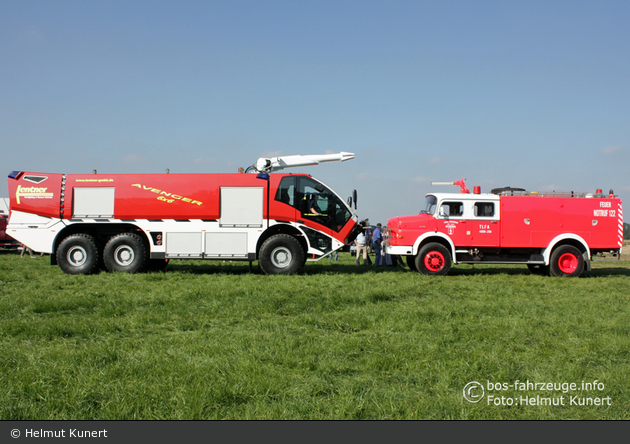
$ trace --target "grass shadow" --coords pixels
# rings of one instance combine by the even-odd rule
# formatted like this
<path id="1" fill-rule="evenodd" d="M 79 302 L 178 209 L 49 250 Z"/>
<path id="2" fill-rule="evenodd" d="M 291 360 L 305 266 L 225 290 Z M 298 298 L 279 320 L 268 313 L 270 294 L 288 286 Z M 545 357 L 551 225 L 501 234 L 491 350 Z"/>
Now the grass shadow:
<path id="1" fill-rule="evenodd" d="M 172 260 L 163 272 L 166 273 L 174 271 L 183 272 L 197 275 L 210 274 L 226 274 L 233 275 L 256 274 L 262 274 L 259 269 L 257 263 L 251 265 L 247 262 L 242 262 L 240 261 L 234 262 L 204 261 L 204 263 L 195 263 L 188 261 L 182 261 Z"/>
<path id="2" fill-rule="evenodd" d="M 499 265 L 488 265 L 486 266 L 460 266 L 452 268 L 447 275 L 458 275 L 460 276 L 471 275 L 533 275 L 526 266 L 519 267 L 519 266 L 508 267 Z"/>
<path id="3" fill-rule="evenodd" d="M 19 255 L 20 251 L 16 247 L 12 248 L 4 247 L 0 249 L 0 255 L 10 255 L 14 254 Z"/>
<path id="4" fill-rule="evenodd" d="M 258 266 L 257 260 L 251 264 L 245 261 L 204 261 L 172 260 L 164 272 L 175 271 L 198 275 L 209 274 L 244 275 L 250 274 L 259 275 L 264 275 Z M 361 264 L 357 266 L 354 261 L 342 260 L 335 262 L 330 262 L 327 258 L 314 262 L 309 262 L 296 274 L 303 275 L 332 274 L 357 275 L 398 272 L 403 273 L 417 273 L 406 266 L 396 266 L 384 265 L 377 268 L 372 265 Z M 533 275 L 525 265 L 485 264 L 463 264 L 452 267 L 447 276 L 502 275 L 516 276 Z M 609 276 L 630 276 L 630 269 L 620 266 L 609 266 L 598 268 L 594 268 L 590 271 L 584 271 L 581 277 L 586 278 Z"/>
<path id="5" fill-rule="evenodd" d="M 601 277 L 610 276 L 630 276 L 630 269 L 622 267 L 607 267 L 605 268 L 594 268 L 590 271 L 584 272 L 582 277 L 589 278 Z"/>

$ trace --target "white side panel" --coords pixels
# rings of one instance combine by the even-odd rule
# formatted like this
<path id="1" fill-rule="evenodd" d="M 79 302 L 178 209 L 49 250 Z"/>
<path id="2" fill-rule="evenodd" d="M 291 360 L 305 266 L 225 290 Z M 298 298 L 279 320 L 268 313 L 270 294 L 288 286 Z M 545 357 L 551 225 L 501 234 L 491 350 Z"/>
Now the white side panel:
<path id="1" fill-rule="evenodd" d="M 263 223 L 263 187 L 221 187 L 221 202 L 220 227 L 246 227 L 251 228 L 262 227 Z"/>
<path id="2" fill-rule="evenodd" d="M 18 211 L 13 211 L 10 217 L 9 222 L 9 226 L 30 225 L 36 225 L 38 228 L 49 224 L 54 220 L 49 217 L 40 216 L 35 214 L 30 213 L 26 213 Z"/>
<path id="3" fill-rule="evenodd" d="M 115 187 L 75 187 L 73 190 L 73 218 L 112 218 L 114 214 L 114 201 Z"/>
<path id="4" fill-rule="evenodd" d="M 168 232 L 170 233 L 166 233 L 166 257 L 170 258 L 183 257 L 202 257 L 202 237 L 200 232 L 194 233 L 195 232 L 179 233 Z"/>
<path id="5" fill-rule="evenodd" d="M 12 211 L 6 231 L 13 238 L 29 247 L 34 251 L 40 253 L 52 253 L 53 242 L 59 231 L 63 229 L 64 225 L 59 219 L 55 218 L 44 217 L 32 214 L 16 211 Z"/>
<path id="6" fill-rule="evenodd" d="M 248 235 L 244 232 L 224 232 L 222 233 L 206 233 L 206 255 L 209 257 L 242 257 L 246 258 L 248 254 Z"/>

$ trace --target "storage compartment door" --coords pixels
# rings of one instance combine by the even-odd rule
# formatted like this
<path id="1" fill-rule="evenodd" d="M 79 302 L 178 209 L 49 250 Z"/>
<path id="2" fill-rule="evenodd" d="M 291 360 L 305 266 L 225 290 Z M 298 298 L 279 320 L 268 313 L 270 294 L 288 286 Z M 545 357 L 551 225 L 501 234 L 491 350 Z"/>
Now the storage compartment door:
<path id="1" fill-rule="evenodd" d="M 73 218 L 114 218 L 115 187 L 75 187 L 73 190 Z"/>
<path id="2" fill-rule="evenodd" d="M 263 187 L 222 187 L 221 192 L 220 227 L 260 228 L 263 224 Z"/>
<path id="3" fill-rule="evenodd" d="M 202 256 L 202 238 L 201 233 L 178 233 L 168 232 L 166 235 L 166 258 L 194 258 Z"/>
<path id="4" fill-rule="evenodd" d="M 206 233 L 206 257 L 213 258 L 248 258 L 248 245 L 247 247 L 248 237 L 248 233 L 230 232 L 224 232 L 222 233 Z"/>

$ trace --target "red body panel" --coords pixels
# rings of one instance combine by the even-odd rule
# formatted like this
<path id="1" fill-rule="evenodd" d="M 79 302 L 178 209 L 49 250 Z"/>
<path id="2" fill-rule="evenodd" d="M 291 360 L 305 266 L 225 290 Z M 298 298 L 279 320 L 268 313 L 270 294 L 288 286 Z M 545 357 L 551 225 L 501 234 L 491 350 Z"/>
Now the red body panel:
<path id="1" fill-rule="evenodd" d="M 539 247 L 544 249 L 552 239 L 562 232 L 561 198 L 553 198 L 521 196 L 517 197 L 509 196 L 501 196 L 502 224 L 501 245 L 506 247 L 521 248 Z"/>
<path id="2" fill-rule="evenodd" d="M 62 174 L 32 173 L 24 173 L 19 175 L 17 180 L 8 179 L 8 185 L 11 210 L 15 210 L 47 217 L 56 218 L 60 218 L 60 207 Z"/>
<path id="3" fill-rule="evenodd" d="M 447 235 L 448 235 L 456 246 L 466 246 L 469 240 L 471 231 L 470 230 L 471 223 L 465 220 L 456 220 L 453 219 L 449 220 L 438 220 L 437 223 L 438 231 Z"/>
<path id="4" fill-rule="evenodd" d="M 68 175 L 66 179 L 66 198 L 64 218 L 72 218 L 72 211 L 66 210 L 72 207 L 73 189 L 81 187 L 115 187 L 115 197 L 114 218 L 119 219 L 204 219 L 211 220 L 219 218 L 220 201 L 219 196 L 219 186 L 266 187 L 267 183 L 252 174 L 113 174 L 109 175 Z M 266 208 L 266 193 L 263 193 L 265 201 L 264 208 Z"/>
<path id="5" fill-rule="evenodd" d="M 500 243 L 501 229 L 501 221 L 491 220 L 471 220 L 468 225 L 470 234 L 467 236 L 467 240 L 465 246 L 470 247 L 495 247 Z"/>
<path id="6" fill-rule="evenodd" d="M 570 233 L 581 237 L 588 244 L 591 249 L 614 248 L 619 248 L 617 232 L 618 218 L 618 209 L 621 205 L 620 199 L 614 198 L 558 197 L 531 196 L 501 196 L 502 226 L 501 247 L 510 248 L 546 248 L 555 237 L 563 233 Z"/>
<path id="7" fill-rule="evenodd" d="M 404 216 L 389 219 L 388 226 L 391 230 L 391 234 L 389 241 L 392 246 L 402 246 L 413 245 L 416 239 L 424 233 L 437 230 L 437 220 L 431 215 L 422 213 L 418 215 Z"/>

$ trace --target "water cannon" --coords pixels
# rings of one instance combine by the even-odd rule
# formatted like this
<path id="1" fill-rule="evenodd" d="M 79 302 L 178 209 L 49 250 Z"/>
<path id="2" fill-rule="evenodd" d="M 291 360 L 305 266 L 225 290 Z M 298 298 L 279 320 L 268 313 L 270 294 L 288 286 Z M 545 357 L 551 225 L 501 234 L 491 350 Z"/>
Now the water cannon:
<path id="1" fill-rule="evenodd" d="M 465 178 L 461 178 L 463 179 L 457 181 L 451 182 L 431 182 L 431 186 L 438 185 L 448 185 L 459 186 L 460 188 L 460 192 L 463 194 L 469 194 L 470 192 L 465 182 Z"/>
<path id="2" fill-rule="evenodd" d="M 355 153 L 341 152 L 339 153 L 315 155 L 301 155 L 281 156 L 269 158 L 259 158 L 254 165 L 248 167 L 247 171 L 251 171 L 261 173 L 268 173 L 286 168 L 305 166 L 319 165 L 320 163 L 332 161 L 339 161 L 343 162 L 355 158 Z"/>

